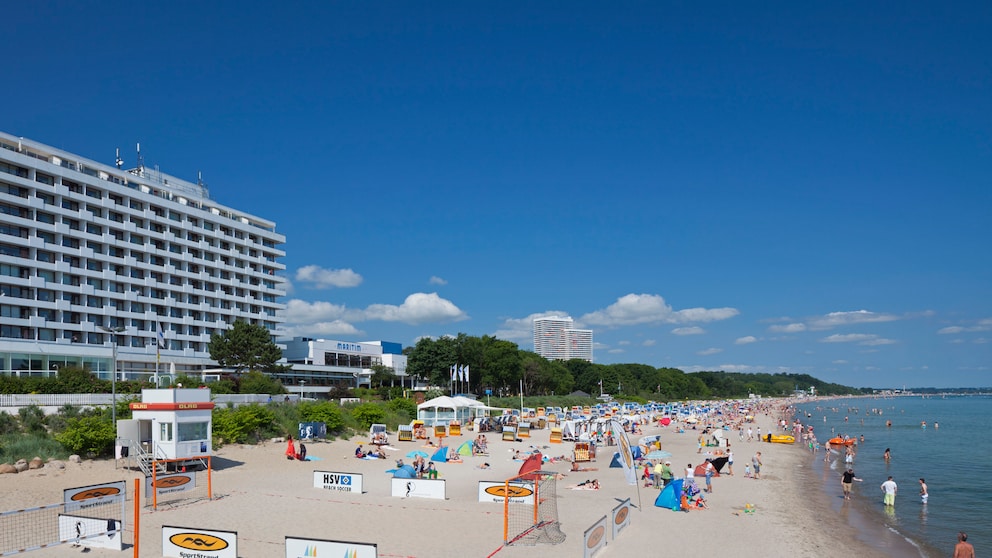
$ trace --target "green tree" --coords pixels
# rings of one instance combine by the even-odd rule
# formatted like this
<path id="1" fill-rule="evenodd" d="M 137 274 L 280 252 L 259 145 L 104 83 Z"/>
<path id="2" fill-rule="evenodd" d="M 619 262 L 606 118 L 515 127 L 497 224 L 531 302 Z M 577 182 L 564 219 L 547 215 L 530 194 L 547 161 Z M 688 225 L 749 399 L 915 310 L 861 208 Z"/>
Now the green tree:
<path id="1" fill-rule="evenodd" d="M 371 368 L 373 372 L 370 380 L 372 385 L 380 388 L 392 383 L 397 378 L 393 368 L 380 364 L 374 364 Z"/>
<path id="2" fill-rule="evenodd" d="M 273 341 L 269 330 L 259 325 L 253 325 L 238 319 L 228 331 L 212 334 L 208 347 L 210 357 L 224 367 L 233 368 L 238 375 L 246 370 L 273 370 L 277 367 L 276 362 L 282 357 L 280 349 Z"/>
<path id="3" fill-rule="evenodd" d="M 240 393 L 247 393 L 277 395 L 286 393 L 285 387 L 277 380 L 273 377 L 259 371 L 249 371 L 240 378 Z"/>

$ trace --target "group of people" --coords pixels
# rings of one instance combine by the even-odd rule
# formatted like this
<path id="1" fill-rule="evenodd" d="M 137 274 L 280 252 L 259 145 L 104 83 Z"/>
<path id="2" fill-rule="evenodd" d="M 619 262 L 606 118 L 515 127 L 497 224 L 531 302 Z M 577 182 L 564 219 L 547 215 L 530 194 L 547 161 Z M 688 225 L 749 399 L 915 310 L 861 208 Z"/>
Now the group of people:
<path id="1" fill-rule="evenodd" d="M 292 435 L 289 435 L 287 446 L 285 453 L 287 460 L 294 460 L 305 461 L 307 450 L 305 445 L 301 441 L 298 452 L 296 449 Z"/>
<path id="2" fill-rule="evenodd" d="M 418 479 L 436 479 L 438 475 L 438 472 L 433 461 L 427 461 L 424 456 L 418 454 L 415 458 L 412 464 L 415 474 Z"/>
<path id="3" fill-rule="evenodd" d="M 485 434 L 478 434 L 475 439 L 472 448 L 474 455 L 488 455 L 488 442 Z"/>
<path id="4" fill-rule="evenodd" d="M 373 448 L 367 451 L 364 451 L 360 443 L 355 450 L 355 457 L 360 459 L 369 458 L 386 459 L 387 456 L 382 446 L 373 446 Z"/>

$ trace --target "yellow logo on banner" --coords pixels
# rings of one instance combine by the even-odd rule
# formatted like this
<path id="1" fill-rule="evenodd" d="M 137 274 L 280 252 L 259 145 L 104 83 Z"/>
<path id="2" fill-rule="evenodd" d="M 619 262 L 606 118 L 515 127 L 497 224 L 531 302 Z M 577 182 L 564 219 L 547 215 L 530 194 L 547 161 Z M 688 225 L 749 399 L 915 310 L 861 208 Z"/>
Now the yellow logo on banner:
<path id="1" fill-rule="evenodd" d="M 117 495 L 121 493 L 120 489 L 113 487 L 99 487 L 74 494 L 70 499 L 74 501 L 81 501 L 89 499 L 98 498 Z"/>
<path id="2" fill-rule="evenodd" d="M 152 484 L 156 488 L 172 488 L 184 485 L 191 481 L 190 477 L 184 476 L 177 476 L 173 477 L 169 477 L 158 479 Z"/>
<path id="3" fill-rule="evenodd" d="M 492 486 L 485 489 L 485 492 L 491 495 L 499 497 L 505 497 L 516 498 L 529 496 L 534 493 L 532 490 L 521 486 L 510 486 L 507 492 L 506 486 Z"/>
<path id="4" fill-rule="evenodd" d="M 227 548 L 230 544 L 225 540 L 218 537 L 203 533 L 178 533 L 171 536 L 168 540 L 173 544 L 184 549 L 205 551 L 206 550 L 217 551 Z"/>

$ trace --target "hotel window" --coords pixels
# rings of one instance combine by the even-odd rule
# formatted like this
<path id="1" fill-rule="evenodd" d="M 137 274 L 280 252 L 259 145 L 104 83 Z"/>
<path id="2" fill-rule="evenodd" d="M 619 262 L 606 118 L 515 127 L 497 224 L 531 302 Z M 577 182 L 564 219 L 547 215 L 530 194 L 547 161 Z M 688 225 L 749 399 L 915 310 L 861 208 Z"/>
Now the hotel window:
<path id="1" fill-rule="evenodd" d="M 4 182 L 0 182 L 0 193 L 5 193 L 14 196 L 26 199 L 28 198 L 29 193 L 28 189 Z M 54 198 L 48 194 L 36 193 L 36 196 L 40 199 L 48 198 L 50 197 Z"/>
<path id="2" fill-rule="evenodd" d="M 90 234 L 97 235 L 103 235 L 103 227 L 92 223 L 87 223 L 86 228 L 86 232 Z"/>
<path id="3" fill-rule="evenodd" d="M 68 226 L 71 230 L 75 230 L 77 231 L 81 230 L 79 221 L 75 219 L 72 219 L 65 217 L 62 218 L 62 223 Z"/>
<path id="4" fill-rule="evenodd" d="M 41 200 L 44 204 L 49 205 L 55 205 L 55 197 L 52 195 L 39 192 L 36 192 L 36 197 Z"/>
<path id="5" fill-rule="evenodd" d="M 41 250 L 36 251 L 36 260 L 42 262 L 55 263 L 55 258 L 54 253 L 47 251 Z M 52 243 L 54 243 L 54 235 L 52 235 Z M 39 233 L 39 239 L 41 236 Z"/>
<path id="6" fill-rule="evenodd" d="M 55 182 L 54 177 L 40 172 L 36 172 L 36 181 L 47 185 L 54 186 Z"/>
<path id="7" fill-rule="evenodd" d="M 76 202 L 67 198 L 63 198 L 61 203 L 61 207 L 68 210 L 73 211 L 78 211 L 80 205 Z"/>
<path id="8" fill-rule="evenodd" d="M 131 199 L 129 203 L 129 207 L 132 209 L 141 211 L 144 210 L 144 205 L 142 202 Z"/>

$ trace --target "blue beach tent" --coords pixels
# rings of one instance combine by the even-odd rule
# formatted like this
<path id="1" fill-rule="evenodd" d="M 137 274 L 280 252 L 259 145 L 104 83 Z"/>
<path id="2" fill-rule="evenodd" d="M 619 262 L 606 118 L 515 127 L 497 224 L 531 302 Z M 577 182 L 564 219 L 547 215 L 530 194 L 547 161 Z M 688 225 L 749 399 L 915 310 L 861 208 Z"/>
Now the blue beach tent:
<path id="1" fill-rule="evenodd" d="M 416 476 L 414 468 L 410 465 L 403 465 L 394 471 L 393 476 L 395 478 L 415 478 Z"/>
<path id="2" fill-rule="evenodd" d="M 676 511 L 680 511 L 681 507 L 681 498 L 683 490 L 683 479 L 675 479 L 665 487 L 659 494 L 655 501 L 655 506 L 666 508 Z"/>
<path id="3" fill-rule="evenodd" d="M 448 446 L 440 446 L 431 458 L 432 461 L 439 462 L 447 462 Z"/>

